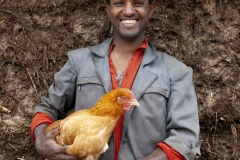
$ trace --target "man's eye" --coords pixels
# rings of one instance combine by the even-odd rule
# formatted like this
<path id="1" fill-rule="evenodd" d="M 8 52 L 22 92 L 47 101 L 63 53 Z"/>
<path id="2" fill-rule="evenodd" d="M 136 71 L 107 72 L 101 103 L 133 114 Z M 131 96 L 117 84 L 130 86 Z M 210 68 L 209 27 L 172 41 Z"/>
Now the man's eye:
<path id="1" fill-rule="evenodd" d="M 114 2 L 115 7 L 116 6 L 121 6 L 125 4 L 122 2 Z"/>
<path id="2" fill-rule="evenodd" d="M 138 7 L 140 7 L 144 5 L 144 2 L 142 1 L 136 1 L 138 2 L 134 2 L 134 5 Z"/>

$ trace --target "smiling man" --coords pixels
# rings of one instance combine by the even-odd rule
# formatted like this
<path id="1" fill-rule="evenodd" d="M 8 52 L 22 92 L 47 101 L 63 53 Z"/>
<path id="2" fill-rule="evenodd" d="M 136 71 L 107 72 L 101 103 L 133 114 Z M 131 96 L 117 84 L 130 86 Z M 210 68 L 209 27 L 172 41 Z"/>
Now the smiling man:
<path id="1" fill-rule="evenodd" d="M 126 40 L 132 40 L 137 38 L 138 39 L 142 42 L 142 41 L 145 37 L 144 31 L 149 21 L 149 17 L 153 14 L 155 6 L 155 3 L 151 2 L 151 6 L 148 1 L 134 1 L 136 2 L 130 1 L 115 1 L 113 0 L 106 5 L 107 12 L 114 29 L 115 33 L 114 36 L 116 40 L 117 37 Z"/>
<path id="2" fill-rule="evenodd" d="M 194 159 L 200 152 L 198 111 L 197 104 L 196 95 L 192 81 L 192 69 L 176 59 L 162 52 L 158 52 L 150 41 L 146 38 L 145 29 L 155 9 L 156 2 L 153 0 L 106 0 L 106 10 L 114 30 L 113 37 L 100 44 L 86 48 L 73 50 L 68 53 L 69 58 L 67 62 L 59 72 L 54 76 L 54 82 L 49 89 L 49 97 L 43 97 L 41 102 L 36 108 L 34 117 L 31 126 L 31 135 L 35 142 L 36 149 L 43 158 L 60 160 L 63 159 L 78 159 L 78 157 L 66 154 L 66 149 L 70 146 L 61 146 L 56 143 L 54 137 L 57 133 L 54 131 L 45 134 L 46 126 L 57 120 L 66 117 L 68 111 L 72 109 L 79 110 L 88 108 L 94 105 L 102 95 L 111 90 L 120 87 L 131 89 L 142 107 L 136 108 L 129 111 L 119 118 L 109 143 L 109 149 L 98 158 L 102 160 L 175 160 Z"/>

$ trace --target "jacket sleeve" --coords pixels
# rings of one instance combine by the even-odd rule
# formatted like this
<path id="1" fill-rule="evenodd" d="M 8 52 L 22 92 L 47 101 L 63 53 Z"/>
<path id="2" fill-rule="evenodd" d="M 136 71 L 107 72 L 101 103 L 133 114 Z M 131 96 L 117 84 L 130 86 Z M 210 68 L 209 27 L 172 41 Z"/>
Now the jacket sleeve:
<path id="1" fill-rule="evenodd" d="M 196 94 L 194 88 L 192 81 L 192 69 L 189 67 L 180 65 L 182 66 L 173 67 L 176 68 L 170 79 L 170 90 L 171 92 L 168 100 L 167 107 L 168 112 L 167 119 L 167 129 L 166 127 L 168 138 L 164 142 L 173 148 L 181 154 L 186 160 L 193 159 L 198 155 L 200 155 L 200 150 L 199 131 L 200 131 L 199 124 L 198 111 Z"/>
<path id="2" fill-rule="evenodd" d="M 185 158 L 179 153 L 174 149 L 166 144 L 162 142 L 160 143 L 158 143 L 157 146 L 161 148 L 165 153 L 168 159 L 169 160 L 185 160 Z"/>
<path id="3" fill-rule="evenodd" d="M 67 112 L 74 107 L 75 94 L 76 78 L 77 77 L 76 72 L 75 66 L 72 58 L 70 54 L 68 55 L 69 59 L 59 72 L 56 73 L 54 77 L 54 81 L 49 88 L 48 95 L 48 97 L 43 96 L 41 100 L 41 102 L 37 107 L 36 105 L 35 114 L 39 112 L 45 113 L 49 115 L 54 121 L 65 117 Z"/>
<path id="4" fill-rule="evenodd" d="M 35 138 L 34 133 L 36 127 L 41 124 L 45 124 L 49 126 L 49 125 L 53 123 L 53 121 L 49 115 L 44 113 L 38 112 L 38 113 L 34 115 L 33 119 L 30 125 L 30 135 L 35 142 Z"/>

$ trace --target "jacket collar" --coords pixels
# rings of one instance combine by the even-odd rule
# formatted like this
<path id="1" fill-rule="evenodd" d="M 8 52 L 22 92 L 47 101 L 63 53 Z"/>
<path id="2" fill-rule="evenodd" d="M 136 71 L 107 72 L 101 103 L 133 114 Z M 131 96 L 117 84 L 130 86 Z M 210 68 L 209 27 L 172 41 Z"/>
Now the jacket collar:
<path id="1" fill-rule="evenodd" d="M 146 48 L 144 53 L 145 53 L 143 58 L 142 65 L 143 67 L 154 61 L 157 57 L 157 53 L 156 55 L 157 52 L 153 44 L 149 41 L 148 44 L 149 44 L 147 48 Z"/>
<path id="2" fill-rule="evenodd" d="M 113 40 L 113 37 L 110 38 L 101 43 L 97 45 L 88 47 L 93 53 L 103 58 L 104 57 L 108 56 L 110 46 Z"/>
<path id="3" fill-rule="evenodd" d="M 97 45 L 89 47 L 89 48 L 97 57 L 93 58 L 96 69 L 101 78 L 106 91 L 107 92 L 111 90 L 112 89 L 110 73 L 106 71 L 109 71 L 108 57 L 109 49 L 111 45 L 113 38 L 113 37 Z M 147 48 L 145 49 L 144 54 L 143 60 L 134 82 L 132 87 L 132 91 L 139 97 L 143 94 L 144 90 L 140 91 L 138 90 L 139 86 L 143 86 L 139 88 L 148 88 L 151 84 L 156 78 L 156 76 L 150 71 L 145 70 L 144 67 L 146 66 L 155 60 L 157 56 L 156 52 L 157 52 L 155 48 L 151 42 L 149 40 L 149 44 Z M 141 76 L 148 77 L 143 79 L 142 80 Z M 148 75 L 150 76 L 145 76 Z"/>
<path id="4" fill-rule="evenodd" d="M 88 47 L 92 52 L 101 57 L 105 57 L 108 56 L 110 46 L 111 46 L 113 39 L 113 37 L 110 38 L 101 43 L 97 45 Z M 145 54 L 144 57 L 143 61 L 143 65 L 146 65 L 150 63 L 157 57 L 156 52 L 157 52 L 155 48 L 151 42 L 150 41 L 148 42 L 149 46 L 144 50 L 149 54 Z"/>

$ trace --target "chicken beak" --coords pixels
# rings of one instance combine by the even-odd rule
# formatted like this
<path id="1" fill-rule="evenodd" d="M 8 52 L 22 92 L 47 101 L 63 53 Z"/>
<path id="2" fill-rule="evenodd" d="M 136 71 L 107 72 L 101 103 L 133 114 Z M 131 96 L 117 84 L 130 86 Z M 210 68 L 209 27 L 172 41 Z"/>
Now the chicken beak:
<path id="1" fill-rule="evenodd" d="M 141 107 L 140 106 L 140 105 L 138 101 L 136 100 L 132 100 L 134 101 L 131 101 L 130 105 L 133 106 Z"/>

